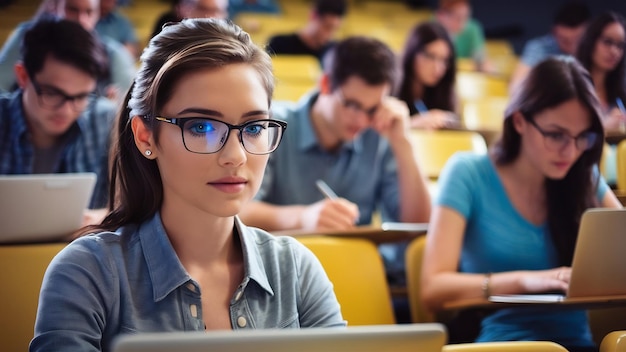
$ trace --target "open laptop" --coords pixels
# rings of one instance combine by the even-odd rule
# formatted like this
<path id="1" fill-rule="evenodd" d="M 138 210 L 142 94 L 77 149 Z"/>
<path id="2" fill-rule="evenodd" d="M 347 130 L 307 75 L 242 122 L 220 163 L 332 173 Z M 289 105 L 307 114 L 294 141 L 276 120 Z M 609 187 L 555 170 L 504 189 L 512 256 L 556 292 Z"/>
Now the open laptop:
<path id="1" fill-rule="evenodd" d="M 0 175 L 0 243 L 49 242 L 59 240 L 81 227 L 84 211 L 87 207 L 95 185 L 96 179 L 96 173 L 69 173 L 61 174 Z"/>
<path id="2" fill-rule="evenodd" d="M 491 302 L 510 303 L 527 303 L 581 302 L 599 301 L 626 300 L 626 209 L 608 209 L 596 208 L 587 210 L 582 217 L 576 246 L 573 259 L 570 283 L 567 295 L 553 294 L 498 295 L 489 297 Z"/>
<path id="3" fill-rule="evenodd" d="M 406 352 L 440 352 L 447 339 L 446 331 L 443 325 L 435 323 L 421 324 L 376 325 L 342 328 L 320 328 L 298 329 L 189 332 L 148 333 L 133 335 L 123 335 L 115 341 L 112 352 L 204 352 L 209 351 L 232 352 L 332 352 L 336 351 L 349 352 L 379 352 L 383 351 Z"/>

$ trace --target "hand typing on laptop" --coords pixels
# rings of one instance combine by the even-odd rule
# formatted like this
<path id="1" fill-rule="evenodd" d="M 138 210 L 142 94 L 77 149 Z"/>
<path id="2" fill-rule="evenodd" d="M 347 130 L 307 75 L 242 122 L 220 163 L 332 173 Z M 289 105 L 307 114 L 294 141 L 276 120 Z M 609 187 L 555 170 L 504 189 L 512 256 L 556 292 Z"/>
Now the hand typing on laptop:
<path id="1" fill-rule="evenodd" d="M 567 267 L 560 267 L 555 269 L 535 271 L 523 271 L 520 277 L 521 292 L 535 293 L 539 293 L 551 291 L 559 291 L 566 292 L 568 288 L 571 268 Z"/>

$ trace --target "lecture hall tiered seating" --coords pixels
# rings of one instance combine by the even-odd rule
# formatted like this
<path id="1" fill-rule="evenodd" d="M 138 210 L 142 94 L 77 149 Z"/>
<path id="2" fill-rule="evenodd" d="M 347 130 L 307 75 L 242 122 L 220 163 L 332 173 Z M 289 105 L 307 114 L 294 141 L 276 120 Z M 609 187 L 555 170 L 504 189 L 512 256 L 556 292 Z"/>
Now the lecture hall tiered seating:
<path id="1" fill-rule="evenodd" d="M 472 150 L 483 153 L 497 136 L 508 97 L 508 80 L 518 59 L 511 45 L 503 40 L 488 40 L 486 46 L 487 59 L 494 65 L 491 73 L 474 72 L 472 63 L 465 60 L 458 60 L 457 92 L 460 100 L 460 115 L 469 132 L 459 135 L 449 131 L 416 133 L 423 163 L 428 166 L 428 176 L 436 186 L 437 173 L 454 150 Z M 400 54 L 410 28 L 418 22 L 430 19 L 433 13 L 428 9 L 410 9 L 402 1 L 368 0 L 353 0 L 339 36 L 370 35 L 383 41 Z M 243 13 L 232 19 L 249 33 L 256 44 L 263 45 L 272 34 L 294 31 L 302 26 L 309 14 L 309 0 L 281 0 L 282 12 L 278 14 Z M 2 308 L 2 334 L 0 350 L 9 351 L 26 350 L 29 340 L 37 304 L 35 291 L 39 286 L 25 279 L 22 288 L 32 290 L 25 295 L 11 290 L 5 294 L 20 296 L 20 300 L 2 293 L 3 305 L 17 302 L 24 307 L 13 307 L 14 315 L 21 314 L 23 319 L 13 320 L 6 316 L 7 310 Z M 314 88 L 320 75 L 320 68 L 314 59 L 300 57 L 280 56 L 274 58 L 277 82 L 275 100 L 296 102 L 301 95 Z M 351 277 L 330 261 L 337 257 L 334 251 L 344 240 L 329 241 L 317 239 L 304 241 L 314 252 L 318 252 L 323 265 L 329 270 L 329 274 L 341 291 L 339 295 L 340 301 L 349 299 L 349 294 L 368 294 L 367 290 L 358 290 L 354 287 L 367 287 L 367 278 Z M 133 0 L 130 5 L 120 8 L 135 26 L 142 46 L 147 43 L 157 17 L 169 7 L 168 1 L 158 0 Z M 0 8 L 0 44 L 4 41 L 17 24 L 30 18 L 38 5 L 38 0 L 15 0 L 10 6 Z M 369 324 L 390 324 L 390 306 L 373 308 L 367 299 L 359 298 L 345 304 L 346 319 L 350 321 L 350 314 L 356 314 L 355 320 Z M 563 351 L 560 346 L 547 343 L 530 344 L 518 343 L 506 343 L 497 346 L 479 345 L 447 346 L 446 351 Z M 49 257 L 61 248 L 57 245 L 43 245 L 50 247 L 44 251 L 41 246 L 32 246 L 32 253 L 45 253 L 45 262 L 30 261 L 30 264 L 4 263 L 0 280 L 5 285 L 20 285 L 7 271 L 13 265 L 38 265 L 35 271 L 23 272 L 35 276 L 34 281 L 39 281 Z M 597 342 L 602 341 L 602 352 L 624 351 L 624 331 L 607 335 L 608 330 L 598 331 Z M 626 193 L 626 141 L 618 146 L 618 188 Z M 418 289 L 419 271 L 414 268 L 408 274 L 416 277 L 409 279 L 408 295 L 414 301 L 419 298 Z M 409 263 L 420 263 L 423 243 L 420 238 L 410 248 Z M 432 317 L 416 305 L 410 309 L 415 323 L 431 321 Z M 389 287 L 377 287 L 377 299 L 390 297 Z M 382 276 L 381 262 L 376 262 L 371 269 Z M 14 258 L 4 253 L 12 249 L 5 245 L 0 247 L 0 254 L 8 258 Z M 24 251 L 24 246 L 15 246 L 15 251 Z M 355 302 L 367 308 L 360 311 Z M 423 152 L 439 149 L 440 153 Z M 373 251 L 367 243 L 361 245 Z M 353 281 L 342 282 L 348 277 Z"/>

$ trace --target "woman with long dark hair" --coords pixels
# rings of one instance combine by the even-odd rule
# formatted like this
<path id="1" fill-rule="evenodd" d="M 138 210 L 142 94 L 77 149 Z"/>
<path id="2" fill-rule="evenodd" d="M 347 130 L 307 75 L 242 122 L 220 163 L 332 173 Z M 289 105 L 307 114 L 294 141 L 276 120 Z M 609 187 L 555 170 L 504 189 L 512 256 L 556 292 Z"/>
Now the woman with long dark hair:
<path id="1" fill-rule="evenodd" d="M 407 41 L 402 58 L 402 78 L 397 96 L 408 105 L 411 116 L 411 125 L 415 128 L 436 129 L 450 126 L 458 123 L 458 117 L 455 113 L 456 107 L 456 98 L 454 92 L 454 87 L 456 71 L 456 65 L 454 47 L 445 29 L 439 24 L 435 22 L 426 22 L 416 26 L 411 32 Z"/>
<path id="2" fill-rule="evenodd" d="M 596 92 L 601 104 L 603 126 L 609 131 L 626 127 L 626 110 L 624 106 L 626 102 L 626 56 L 624 52 L 626 45 L 626 22 L 620 14 L 613 12 L 607 12 L 598 16 L 591 21 L 582 37 L 577 50 L 576 57 L 589 72 L 593 80 Z"/>
<path id="3" fill-rule="evenodd" d="M 596 170 L 602 151 L 603 128 L 600 119 L 600 105 L 587 72 L 574 58 L 559 57 L 548 59 L 535 66 L 514 96 L 505 114 L 502 136 L 489 155 L 457 154 L 450 159 L 439 181 L 440 189 L 431 218 L 424 260 L 422 290 L 424 302 L 432 311 L 437 311 L 447 302 L 462 299 L 488 297 L 492 294 L 517 294 L 567 290 L 571 271 L 571 264 L 581 216 L 586 209 L 593 207 L 621 208 L 620 203 Z M 551 340 L 563 345 L 570 351 L 591 351 L 595 350 L 584 310 L 548 310 L 540 308 L 520 307 L 499 309 L 482 320 L 477 341 L 535 340 Z"/>
<path id="4" fill-rule="evenodd" d="M 115 336 L 136 332 L 189 331 L 217 329 L 286 328 L 345 325 L 331 284 L 319 262 L 311 252 L 293 238 L 273 236 L 261 230 L 247 227 L 236 216 L 259 189 L 269 155 L 279 145 L 286 123 L 271 119 L 269 110 L 274 84 L 269 55 L 252 43 L 247 33 L 227 20 L 194 19 L 167 26 L 152 41 L 141 57 L 141 68 L 120 112 L 113 155 L 110 206 L 112 210 L 100 225 L 82 230 L 89 235 L 78 238 L 57 255 L 51 263 L 43 281 L 31 351 L 108 351 Z"/>

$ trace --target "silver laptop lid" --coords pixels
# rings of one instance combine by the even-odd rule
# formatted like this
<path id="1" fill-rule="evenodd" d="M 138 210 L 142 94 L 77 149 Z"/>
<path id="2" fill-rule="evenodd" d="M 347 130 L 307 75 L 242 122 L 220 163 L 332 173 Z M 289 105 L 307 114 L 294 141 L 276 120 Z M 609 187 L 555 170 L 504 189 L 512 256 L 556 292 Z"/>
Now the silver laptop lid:
<path id="1" fill-rule="evenodd" d="M 445 329 L 442 324 L 429 323 L 427 324 L 410 324 L 359 326 L 344 328 L 319 328 L 299 329 L 222 331 L 151 333 L 132 335 L 122 335 L 114 345 L 113 352 L 202 352 L 209 351 L 232 352 L 317 352 L 321 351 L 326 352 L 340 351 L 345 352 L 377 352 L 384 351 L 407 352 L 440 352 L 447 339 Z"/>
<path id="2" fill-rule="evenodd" d="M 586 211 L 582 217 L 572 265 L 572 273 L 567 298 L 599 296 L 626 295 L 626 209 L 617 209 L 595 208 Z"/>
<path id="3" fill-rule="evenodd" d="M 0 243 L 17 242 L 41 242 L 58 240 L 78 229 L 81 225 L 84 211 L 88 205 L 96 180 L 96 173 L 72 173 L 64 174 L 0 175 Z"/>

